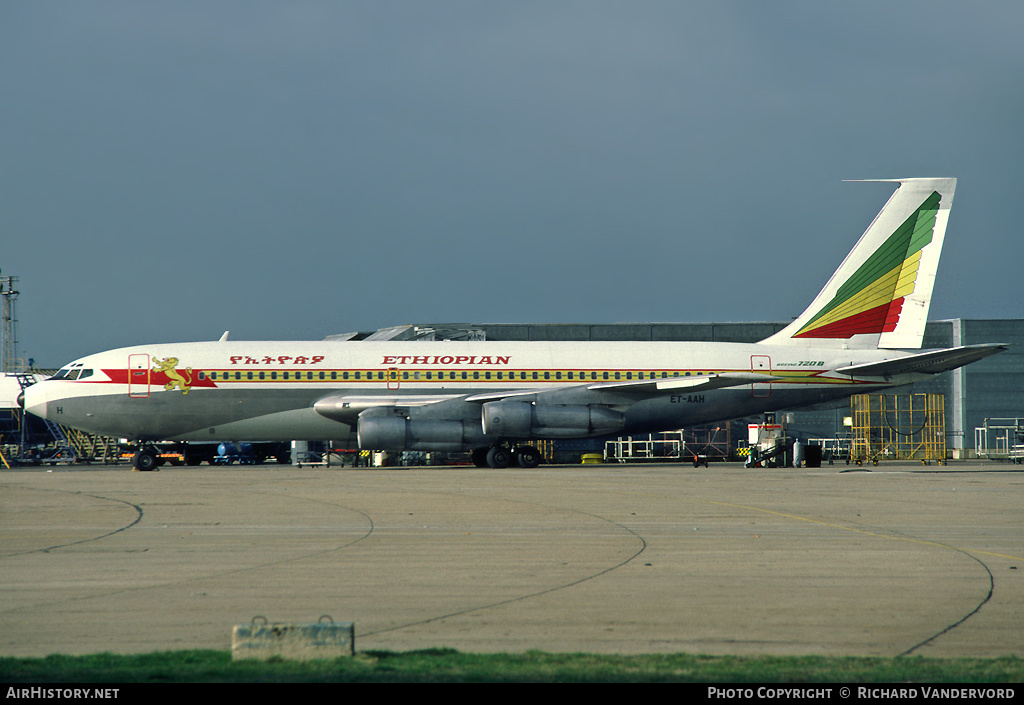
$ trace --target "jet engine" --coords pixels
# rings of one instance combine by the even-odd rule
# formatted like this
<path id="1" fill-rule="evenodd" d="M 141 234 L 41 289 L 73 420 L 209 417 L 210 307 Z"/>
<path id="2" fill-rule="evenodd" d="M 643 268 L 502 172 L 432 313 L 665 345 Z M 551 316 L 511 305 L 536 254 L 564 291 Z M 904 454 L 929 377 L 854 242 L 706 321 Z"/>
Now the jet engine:
<path id="1" fill-rule="evenodd" d="M 507 401 L 498 401 L 482 404 L 482 428 L 484 435 L 502 438 L 577 438 L 606 435 L 621 430 L 625 424 L 624 414 L 606 407 L 582 405 L 540 405 L 527 402 Z"/>
<path id="2" fill-rule="evenodd" d="M 482 439 L 478 425 L 459 420 L 436 420 L 368 415 L 364 414 L 359 417 L 357 427 L 359 448 L 397 451 L 404 450 L 427 451 L 463 451 L 470 447 L 487 445 L 486 439 Z"/>

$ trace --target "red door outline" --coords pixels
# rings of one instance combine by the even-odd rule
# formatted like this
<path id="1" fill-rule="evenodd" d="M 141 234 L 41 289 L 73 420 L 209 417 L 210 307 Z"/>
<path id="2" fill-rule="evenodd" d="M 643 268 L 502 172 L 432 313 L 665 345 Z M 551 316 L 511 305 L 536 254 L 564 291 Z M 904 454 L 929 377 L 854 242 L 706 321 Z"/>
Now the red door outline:
<path id="1" fill-rule="evenodd" d="M 150 396 L 151 369 L 150 362 L 150 356 L 147 354 L 130 354 L 128 364 L 128 395 L 132 398 L 146 398 Z"/>
<path id="2" fill-rule="evenodd" d="M 771 363 L 770 356 L 764 355 L 751 355 L 751 372 L 758 372 L 771 373 Z M 766 398 L 771 396 L 771 381 L 764 383 L 751 383 L 751 394 L 753 397 Z"/>

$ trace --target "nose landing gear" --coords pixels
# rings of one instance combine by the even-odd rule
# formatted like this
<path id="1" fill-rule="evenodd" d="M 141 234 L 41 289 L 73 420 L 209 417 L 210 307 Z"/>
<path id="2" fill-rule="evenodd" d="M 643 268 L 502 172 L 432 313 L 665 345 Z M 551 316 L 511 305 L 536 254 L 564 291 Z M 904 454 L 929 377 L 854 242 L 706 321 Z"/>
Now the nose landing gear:
<path id="1" fill-rule="evenodd" d="M 136 451 L 133 460 L 133 466 L 135 470 L 145 472 L 157 470 L 160 464 L 159 455 L 154 447 L 146 445 L 140 445 Z"/>

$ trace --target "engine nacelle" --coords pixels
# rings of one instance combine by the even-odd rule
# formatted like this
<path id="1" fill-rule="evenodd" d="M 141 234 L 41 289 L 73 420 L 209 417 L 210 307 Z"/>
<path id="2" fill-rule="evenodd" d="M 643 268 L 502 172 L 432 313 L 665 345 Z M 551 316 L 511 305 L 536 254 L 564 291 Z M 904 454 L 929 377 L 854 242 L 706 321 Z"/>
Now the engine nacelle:
<path id="1" fill-rule="evenodd" d="M 483 444 L 478 429 L 466 429 L 466 422 L 458 420 L 412 420 L 401 417 L 369 416 L 364 415 L 359 417 L 357 428 L 358 442 L 361 449 L 397 451 L 405 450 L 426 451 L 462 451 L 470 447 L 470 443 Z"/>
<path id="2" fill-rule="evenodd" d="M 506 401 L 486 402 L 482 407 L 482 428 L 484 435 L 502 438 L 577 438 L 606 435 L 620 431 L 625 426 L 625 418 L 622 413 L 605 407 L 580 405 L 539 405 L 526 402 Z"/>

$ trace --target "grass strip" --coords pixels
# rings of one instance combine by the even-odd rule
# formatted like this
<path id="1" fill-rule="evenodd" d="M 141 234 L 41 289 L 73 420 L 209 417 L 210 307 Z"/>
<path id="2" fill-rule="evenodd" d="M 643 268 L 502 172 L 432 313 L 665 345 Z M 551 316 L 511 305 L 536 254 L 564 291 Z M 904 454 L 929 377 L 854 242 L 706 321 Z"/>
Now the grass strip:
<path id="1" fill-rule="evenodd" d="M 0 658 L 0 683 L 348 683 L 371 682 L 413 683 L 498 682 L 562 683 L 641 682 L 764 683 L 1024 683 L 1024 660 L 1015 657 L 993 658 L 934 659 L 923 657 L 831 657 L 817 656 L 783 657 L 707 656 L 682 654 L 623 655 L 529 652 L 514 654 L 473 654 L 444 648 L 404 652 L 366 651 L 349 658 L 303 662 L 280 659 L 233 661 L 230 652 L 211 650 L 172 651 L 133 655 L 100 654 L 77 656 L 53 655 L 42 658 Z"/>

